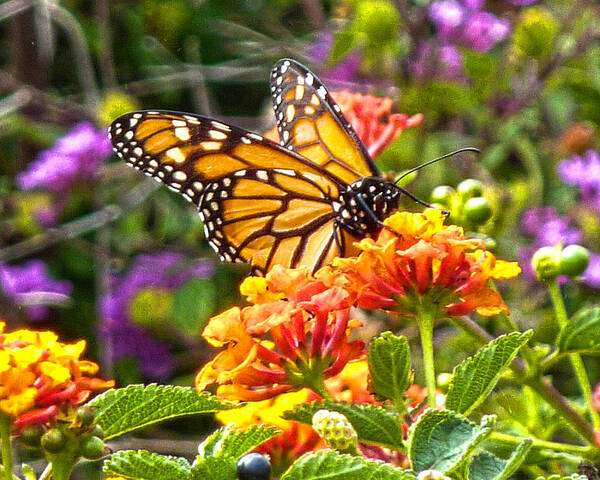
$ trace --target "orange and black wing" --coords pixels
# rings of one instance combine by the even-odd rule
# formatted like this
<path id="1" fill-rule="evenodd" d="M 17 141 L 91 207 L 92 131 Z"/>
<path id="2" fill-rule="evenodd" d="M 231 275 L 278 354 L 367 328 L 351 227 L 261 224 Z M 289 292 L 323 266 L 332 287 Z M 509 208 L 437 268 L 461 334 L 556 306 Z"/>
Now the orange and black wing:
<path id="1" fill-rule="evenodd" d="M 313 271 L 337 255 L 348 256 L 354 239 L 335 225 L 334 203 L 345 186 L 335 175 L 298 154 L 250 132 L 201 116 L 164 111 L 131 112 L 117 119 L 110 127 L 109 134 L 116 153 L 130 165 L 178 192 L 198 207 L 209 243 L 224 261 L 251 262 L 255 269 L 264 272 L 277 263 L 286 266 L 307 266 Z"/>
<path id="2" fill-rule="evenodd" d="M 338 178 L 342 182 L 347 184 L 366 176 L 379 176 L 376 166 L 356 133 L 320 80 L 305 67 L 291 59 L 281 59 L 274 65 L 270 79 L 270 85 L 278 129 L 282 145 L 301 155 Z"/>

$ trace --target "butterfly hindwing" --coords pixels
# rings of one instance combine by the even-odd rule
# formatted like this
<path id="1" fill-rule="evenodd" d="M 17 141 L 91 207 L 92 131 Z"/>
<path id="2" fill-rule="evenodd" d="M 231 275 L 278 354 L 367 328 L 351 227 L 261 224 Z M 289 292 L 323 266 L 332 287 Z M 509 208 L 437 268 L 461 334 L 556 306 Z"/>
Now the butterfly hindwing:
<path id="1" fill-rule="evenodd" d="M 210 244 L 225 261 L 252 262 L 256 269 L 264 271 L 276 263 L 288 266 L 306 265 L 313 270 L 352 247 L 353 238 L 336 228 L 333 204 L 344 187 L 337 177 L 298 154 L 250 132 L 201 116 L 164 111 L 131 112 L 116 120 L 110 128 L 110 136 L 116 153 L 129 164 L 181 194 L 197 206 Z"/>
<path id="2" fill-rule="evenodd" d="M 281 59 L 274 65 L 270 79 L 270 84 L 278 130 L 282 145 L 302 155 L 339 178 L 343 182 L 349 184 L 363 176 L 379 176 L 376 166 L 352 127 L 321 81 L 302 65 L 290 59 Z"/>

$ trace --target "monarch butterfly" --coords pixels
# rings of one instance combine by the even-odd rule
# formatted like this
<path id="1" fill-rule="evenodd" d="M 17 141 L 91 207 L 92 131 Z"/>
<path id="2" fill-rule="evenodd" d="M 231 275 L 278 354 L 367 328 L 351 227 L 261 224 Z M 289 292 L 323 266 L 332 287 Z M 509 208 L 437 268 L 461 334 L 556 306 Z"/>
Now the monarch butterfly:
<path id="1" fill-rule="evenodd" d="M 117 119 L 108 130 L 115 152 L 130 165 L 178 192 L 198 207 L 208 241 L 223 261 L 252 263 L 255 273 L 264 273 L 277 264 L 290 267 L 306 266 L 313 272 L 337 256 L 350 256 L 355 252 L 354 241 L 377 232 L 382 228 L 382 219 L 397 208 L 401 192 L 414 197 L 392 182 L 382 179 L 370 155 L 320 80 L 305 67 L 291 59 L 281 59 L 274 65 L 270 79 L 270 85 L 281 146 L 258 135 L 213 119 L 191 114 L 166 111 L 142 111 L 129 113 Z"/>

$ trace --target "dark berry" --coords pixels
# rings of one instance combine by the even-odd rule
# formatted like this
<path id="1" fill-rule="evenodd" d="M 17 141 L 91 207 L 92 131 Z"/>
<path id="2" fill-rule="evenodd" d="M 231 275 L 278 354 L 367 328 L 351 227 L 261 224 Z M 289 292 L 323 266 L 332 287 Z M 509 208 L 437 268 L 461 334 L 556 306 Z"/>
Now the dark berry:
<path id="1" fill-rule="evenodd" d="M 251 453 L 241 457 L 237 464 L 237 474 L 239 480 L 269 480 L 271 473 L 271 466 L 267 457 L 257 453 Z"/>

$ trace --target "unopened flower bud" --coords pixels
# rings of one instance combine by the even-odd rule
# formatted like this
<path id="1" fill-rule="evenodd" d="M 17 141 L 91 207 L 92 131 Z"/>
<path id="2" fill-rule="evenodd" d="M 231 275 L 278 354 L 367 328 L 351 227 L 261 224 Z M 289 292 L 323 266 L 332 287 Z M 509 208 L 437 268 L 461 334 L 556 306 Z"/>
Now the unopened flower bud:
<path id="1" fill-rule="evenodd" d="M 483 194 L 483 185 L 480 181 L 473 179 L 467 179 L 457 184 L 457 191 L 461 196 L 465 200 L 475 197 L 481 197 Z"/>
<path id="2" fill-rule="evenodd" d="M 479 196 L 468 199 L 464 206 L 465 218 L 471 223 L 477 226 L 485 223 L 492 215 L 492 210 L 487 198 L 480 196 Z"/>
<path id="3" fill-rule="evenodd" d="M 318 411 L 313 415 L 312 422 L 313 427 L 319 434 L 330 448 L 334 449 L 342 453 L 358 454 L 358 436 L 352 425 L 344 415 L 338 412 L 323 409 Z"/>
<path id="4" fill-rule="evenodd" d="M 95 436 L 90 436 L 81 446 L 81 456 L 85 458 L 90 460 L 94 460 L 99 458 L 106 454 L 106 447 L 102 439 Z"/>
<path id="5" fill-rule="evenodd" d="M 66 438 L 64 434 L 59 430 L 55 428 L 52 428 L 43 435 L 41 439 L 41 445 L 43 449 L 50 453 L 57 453 L 61 451 L 66 444 Z"/>
<path id="6" fill-rule="evenodd" d="M 40 425 L 36 424 L 32 424 L 24 427 L 21 432 L 20 439 L 23 444 L 28 447 L 35 448 L 39 448 L 41 443 L 41 438 L 45 431 L 45 429 Z"/>
<path id="7" fill-rule="evenodd" d="M 534 254 L 531 260 L 532 267 L 539 281 L 553 281 L 560 273 L 560 252 L 561 248 L 559 244 L 557 247 L 551 247 L 549 246 L 538 249 Z"/>
<path id="8" fill-rule="evenodd" d="M 418 480 L 451 480 L 450 477 L 449 477 L 445 475 L 441 472 L 436 470 L 425 470 L 421 472 L 420 472 L 418 476 Z"/>
<path id="9" fill-rule="evenodd" d="M 83 427 L 88 427 L 94 423 L 95 417 L 95 408 L 88 406 L 83 406 L 77 409 L 77 417 L 79 421 Z"/>
<path id="10" fill-rule="evenodd" d="M 569 245 L 562 250 L 560 254 L 560 260 L 559 264 L 560 274 L 569 276 L 570 277 L 576 277 L 584 273 L 589 264 L 590 256 L 590 252 L 586 248 L 579 245 Z"/>
<path id="11" fill-rule="evenodd" d="M 434 188 L 430 195 L 430 200 L 432 203 L 436 203 L 446 206 L 444 207 L 449 207 L 452 196 L 455 194 L 455 190 L 451 186 L 445 185 L 441 185 Z"/>

